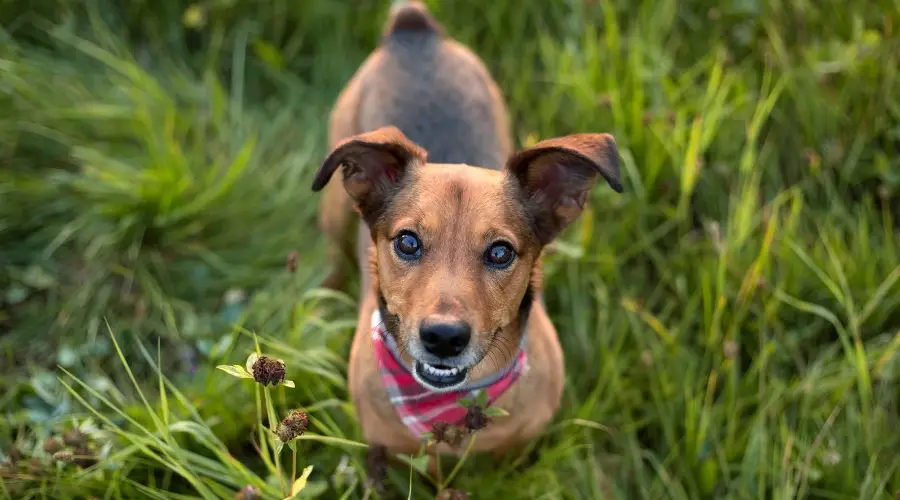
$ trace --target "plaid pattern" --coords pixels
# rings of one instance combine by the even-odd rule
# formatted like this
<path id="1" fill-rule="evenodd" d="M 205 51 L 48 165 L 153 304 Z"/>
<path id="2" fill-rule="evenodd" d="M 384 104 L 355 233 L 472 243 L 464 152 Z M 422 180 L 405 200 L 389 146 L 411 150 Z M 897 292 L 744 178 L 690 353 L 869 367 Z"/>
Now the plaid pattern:
<path id="1" fill-rule="evenodd" d="M 527 352 L 520 347 L 518 355 L 507 369 L 488 380 L 481 381 L 476 385 L 468 385 L 452 392 L 434 392 L 424 387 L 417 382 L 410 371 L 403 363 L 397 351 L 395 339 L 385 329 L 377 308 L 372 317 L 372 336 L 381 379 L 401 420 L 417 440 L 421 438 L 423 433 L 431 431 L 434 423 L 439 422 L 462 425 L 467 410 L 458 402 L 467 397 L 476 397 L 481 391 L 486 390 L 488 394 L 488 405 L 497 400 L 519 377 L 527 368 Z"/>

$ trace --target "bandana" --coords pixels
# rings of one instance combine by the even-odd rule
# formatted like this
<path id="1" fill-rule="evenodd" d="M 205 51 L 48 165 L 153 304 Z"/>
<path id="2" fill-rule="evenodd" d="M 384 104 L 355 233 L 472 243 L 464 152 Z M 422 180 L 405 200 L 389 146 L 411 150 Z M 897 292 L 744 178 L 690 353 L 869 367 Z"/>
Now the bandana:
<path id="1" fill-rule="evenodd" d="M 438 422 L 461 425 L 468 410 L 459 403 L 467 397 L 475 398 L 483 391 L 487 392 L 488 406 L 496 401 L 528 368 L 523 335 L 518 354 L 509 366 L 504 370 L 476 383 L 466 385 L 452 392 L 435 392 L 419 384 L 399 354 L 394 337 L 386 331 L 377 308 L 372 314 L 372 338 L 381 378 L 396 411 L 401 420 L 417 440 L 421 438 L 423 433 L 430 432 L 434 424 Z"/>

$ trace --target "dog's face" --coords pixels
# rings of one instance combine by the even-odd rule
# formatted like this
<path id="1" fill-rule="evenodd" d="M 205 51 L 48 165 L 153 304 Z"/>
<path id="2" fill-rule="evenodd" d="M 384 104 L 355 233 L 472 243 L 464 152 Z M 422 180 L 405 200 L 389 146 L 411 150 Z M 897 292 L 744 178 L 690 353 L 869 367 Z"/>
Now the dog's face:
<path id="1" fill-rule="evenodd" d="M 393 334 L 419 382 L 436 391 L 452 390 L 464 384 L 472 371 L 488 373 L 507 365 L 516 354 L 522 325 L 531 304 L 534 279 L 542 248 L 579 215 L 589 192 L 599 174 L 620 192 L 616 143 L 608 134 L 581 134 L 545 141 L 512 156 L 503 172 L 463 165 L 427 164 L 426 153 L 395 128 L 387 127 L 344 140 L 329 154 L 312 187 L 320 190 L 339 166 L 343 166 L 344 184 L 370 230 L 376 249 L 373 260 L 376 291 L 386 328 Z"/>

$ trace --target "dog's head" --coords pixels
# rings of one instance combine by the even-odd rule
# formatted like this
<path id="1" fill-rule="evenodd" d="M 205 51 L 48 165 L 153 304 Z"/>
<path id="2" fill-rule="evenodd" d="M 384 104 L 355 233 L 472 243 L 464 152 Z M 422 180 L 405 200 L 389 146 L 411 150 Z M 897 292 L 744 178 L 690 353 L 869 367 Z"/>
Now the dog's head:
<path id="1" fill-rule="evenodd" d="M 427 163 L 427 152 L 393 127 L 385 127 L 341 141 L 326 158 L 312 185 L 315 192 L 323 188 L 337 168 L 342 167 L 344 185 L 370 231 L 376 248 L 372 256 L 374 283 L 385 325 L 396 338 L 418 381 L 435 390 L 450 390 L 508 364 L 515 355 L 522 325 L 532 303 L 541 250 L 580 215 L 589 193 L 599 176 L 620 193 L 617 145 L 610 134 L 576 134 L 543 141 L 510 157 L 504 171 L 461 165 Z"/>

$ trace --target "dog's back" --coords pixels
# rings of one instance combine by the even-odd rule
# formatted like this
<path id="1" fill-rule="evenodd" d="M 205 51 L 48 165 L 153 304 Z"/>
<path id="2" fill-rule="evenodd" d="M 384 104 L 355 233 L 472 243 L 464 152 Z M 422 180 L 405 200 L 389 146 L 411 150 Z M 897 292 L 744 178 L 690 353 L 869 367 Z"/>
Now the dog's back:
<path id="1" fill-rule="evenodd" d="M 500 169 L 513 152 L 512 138 L 504 99 L 483 62 L 470 50 L 447 35 L 443 27 L 420 1 L 410 1 L 394 5 L 384 28 L 381 42 L 356 72 L 339 95 L 331 114 L 329 126 L 329 146 L 332 147 L 345 138 L 389 125 L 396 127 L 410 139 L 428 151 L 428 161 L 435 163 L 464 163 L 475 166 Z M 328 184 L 322 200 L 319 223 L 331 241 L 332 260 L 339 268 L 326 285 L 338 289 L 346 276 L 342 271 L 353 257 L 352 224 L 355 220 L 351 203 L 339 181 Z"/>
<path id="2" fill-rule="evenodd" d="M 377 63 L 366 73 L 362 84 L 360 105 L 358 112 L 360 133 L 391 124 L 429 152 L 429 161 L 437 163 L 465 163 L 476 166 L 500 168 L 512 152 L 505 105 L 499 91 L 481 60 L 465 47 L 446 36 L 443 28 L 420 3 L 412 2 L 395 7 L 385 29 Z"/>

